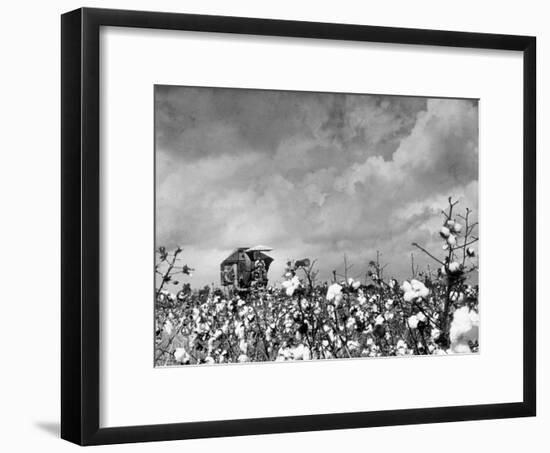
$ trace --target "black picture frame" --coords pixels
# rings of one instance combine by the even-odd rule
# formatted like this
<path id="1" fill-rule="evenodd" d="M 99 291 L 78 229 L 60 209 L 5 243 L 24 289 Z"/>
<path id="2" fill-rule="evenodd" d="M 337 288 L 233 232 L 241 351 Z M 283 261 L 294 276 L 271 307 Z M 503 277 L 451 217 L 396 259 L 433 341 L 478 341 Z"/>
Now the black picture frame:
<path id="1" fill-rule="evenodd" d="M 352 25 L 151 12 L 82 8 L 62 15 L 61 24 L 61 63 L 62 85 L 61 108 L 62 237 L 61 326 L 61 437 L 76 444 L 89 445 L 322 430 L 534 416 L 536 412 L 536 99 L 536 37 Z M 524 130 L 523 153 L 524 252 L 523 275 L 523 401 L 510 403 L 313 415 L 103 428 L 99 426 L 100 402 L 99 305 L 100 289 L 100 179 L 99 175 L 100 79 L 100 30 L 101 26 L 108 26 L 243 34 L 272 36 L 487 49 L 513 50 L 523 52 L 523 124 Z"/>

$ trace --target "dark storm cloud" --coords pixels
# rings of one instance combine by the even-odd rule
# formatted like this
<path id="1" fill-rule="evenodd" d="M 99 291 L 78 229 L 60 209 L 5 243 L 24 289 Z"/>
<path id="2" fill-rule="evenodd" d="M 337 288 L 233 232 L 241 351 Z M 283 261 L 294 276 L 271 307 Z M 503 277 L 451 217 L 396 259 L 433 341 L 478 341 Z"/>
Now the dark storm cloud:
<path id="1" fill-rule="evenodd" d="M 441 211 L 449 195 L 460 198 L 464 207 L 477 208 L 478 151 L 478 103 L 464 100 L 413 98 L 408 97 L 174 87 L 156 87 L 157 243 L 170 247 L 180 243 L 185 248 L 189 261 L 199 269 L 195 278 L 203 283 L 216 278 L 218 262 L 233 248 L 240 245 L 266 244 L 275 248 L 276 266 L 271 276 L 275 280 L 285 258 L 318 257 L 323 277 L 339 265 L 344 252 L 360 266 L 367 262 L 380 249 L 397 274 L 408 271 L 412 240 L 439 247 L 435 238 Z"/>
<path id="2" fill-rule="evenodd" d="M 198 88 L 189 87 L 157 86 L 155 96 L 156 120 L 156 145 L 164 151 L 178 153 L 184 150 L 187 159 L 200 158 L 211 154 L 230 153 L 241 153 L 247 151 L 274 153 L 282 141 L 291 137 L 315 138 L 320 136 L 329 142 L 336 141 L 347 147 L 346 151 L 360 153 L 359 148 L 371 144 L 374 138 L 377 145 L 390 149 L 383 154 L 391 154 L 397 146 L 401 137 L 414 125 L 414 114 L 426 106 L 426 100 L 422 98 L 370 96 L 358 101 L 358 96 L 326 93 L 314 93 L 253 90 Z M 361 111 L 367 114 L 361 117 Z"/>

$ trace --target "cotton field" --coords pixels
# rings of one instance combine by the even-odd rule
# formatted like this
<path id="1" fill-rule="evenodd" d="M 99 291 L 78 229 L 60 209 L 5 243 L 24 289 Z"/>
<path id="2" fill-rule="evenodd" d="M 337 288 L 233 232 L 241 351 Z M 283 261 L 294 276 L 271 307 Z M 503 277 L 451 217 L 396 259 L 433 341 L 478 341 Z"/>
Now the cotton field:
<path id="1" fill-rule="evenodd" d="M 316 269 L 322 266 L 322 262 L 298 262 L 290 260 L 279 284 L 271 286 L 252 286 L 246 291 L 232 291 L 226 287 L 192 288 L 192 267 L 178 264 L 185 252 L 179 248 L 169 252 L 163 247 L 158 248 L 156 270 L 158 277 L 155 308 L 155 366 L 162 366 L 377 357 L 420 355 L 439 355 L 473 353 L 479 351 L 479 331 L 478 286 L 471 283 L 471 274 L 477 270 L 477 223 L 471 221 L 471 210 L 457 214 L 456 203 L 449 198 L 447 209 L 442 211 L 441 248 L 436 251 L 427 249 L 421 244 L 403 244 L 412 250 L 427 255 L 434 265 L 425 270 L 412 270 L 412 275 L 401 279 L 386 277 L 377 257 L 365 264 L 369 269 L 361 279 L 333 273 L 332 281 L 318 282 Z"/>

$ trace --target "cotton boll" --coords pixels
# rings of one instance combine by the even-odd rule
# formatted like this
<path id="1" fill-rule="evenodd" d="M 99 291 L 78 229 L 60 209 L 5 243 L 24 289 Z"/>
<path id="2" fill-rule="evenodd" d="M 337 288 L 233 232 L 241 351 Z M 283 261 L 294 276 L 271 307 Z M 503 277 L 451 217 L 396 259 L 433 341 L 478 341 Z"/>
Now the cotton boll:
<path id="1" fill-rule="evenodd" d="M 188 363 L 189 363 L 190 359 L 190 355 L 186 352 L 185 348 L 175 348 L 173 354 L 176 361 L 183 364 Z"/>
<path id="2" fill-rule="evenodd" d="M 467 252 L 467 256 L 470 257 L 474 257 L 475 255 L 475 251 L 472 247 L 468 247 L 466 251 Z"/>
<path id="3" fill-rule="evenodd" d="M 331 301 L 335 299 L 336 296 L 341 294 L 342 288 L 342 286 L 336 283 L 332 284 L 328 288 L 326 296 L 327 301 Z"/>
<path id="4" fill-rule="evenodd" d="M 286 295 L 288 296 L 292 296 L 296 290 L 300 287 L 301 283 L 298 276 L 293 276 L 292 278 L 281 283 L 282 286 L 285 290 Z"/>
<path id="5" fill-rule="evenodd" d="M 408 324 L 411 329 L 416 329 L 418 325 L 419 321 L 418 317 L 415 315 L 413 315 L 408 318 Z"/>
<path id="6" fill-rule="evenodd" d="M 421 282 L 417 280 L 413 279 L 409 284 L 408 280 L 403 283 L 402 287 L 404 291 L 404 299 L 406 302 L 410 302 L 418 298 L 426 298 L 429 294 L 429 289 Z"/>
<path id="7" fill-rule="evenodd" d="M 456 273 L 460 271 L 461 270 L 461 266 L 458 262 L 454 261 L 455 262 L 451 262 L 448 266 L 449 272 L 454 273 Z"/>
<path id="8" fill-rule="evenodd" d="M 478 341 L 479 327 L 479 314 L 465 306 L 458 309 L 454 312 L 453 318 L 450 329 L 451 352 L 458 353 L 471 352 L 468 343 Z"/>
<path id="9" fill-rule="evenodd" d="M 451 346 L 450 352 L 456 354 L 464 354 L 471 353 L 470 345 L 466 342 L 457 342 Z"/>
<path id="10" fill-rule="evenodd" d="M 426 322 L 427 319 L 423 312 L 418 312 L 416 315 L 417 318 L 419 322 Z"/>
<path id="11" fill-rule="evenodd" d="M 291 352 L 291 357 L 295 360 L 309 360 L 311 359 L 311 355 L 310 351 L 308 347 L 302 344 L 300 344 L 294 348 Z"/>
<path id="12" fill-rule="evenodd" d="M 421 282 L 417 280 L 413 279 L 411 282 L 412 289 L 417 293 L 418 297 L 427 297 L 429 293 L 429 289 Z"/>
<path id="13" fill-rule="evenodd" d="M 451 247 L 454 247 L 456 244 L 456 237 L 454 234 L 450 234 L 447 238 L 446 240 L 447 244 Z"/>
<path id="14" fill-rule="evenodd" d="M 410 302 L 414 297 L 414 292 L 410 283 L 411 282 L 405 281 L 402 286 L 402 288 L 404 292 L 404 299 L 406 302 Z"/>
<path id="15" fill-rule="evenodd" d="M 458 223 L 455 222 L 454 227 L 453 225 L 452 230 L 455 232 L 453 233 L 459 234 L 462 230 L 462 225 Z"/>
<path id="16" fill-rule="evenodd" d="M 444 226 L 440 229 L 440 233 L 441 237 L 445 239 L 449 237 L 450 233 L 450 229 Z"/>
<path id="17" fill-rule="evenodd" d="M 349 279 L 348 277 L 348 285 L 354 289 L 355 290 L 359 289 L 360 285 L 361 287 L 361 282 L 350 277 Z"/>

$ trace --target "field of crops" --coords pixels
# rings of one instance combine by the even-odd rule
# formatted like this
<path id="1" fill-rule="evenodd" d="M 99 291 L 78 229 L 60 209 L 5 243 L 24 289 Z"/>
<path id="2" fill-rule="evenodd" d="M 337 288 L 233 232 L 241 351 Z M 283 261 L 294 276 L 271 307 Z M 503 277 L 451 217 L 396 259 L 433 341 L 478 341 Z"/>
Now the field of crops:
<path id="1" fill-rule="evenodd" d="M 440 232 L 443 251 L 432 252 L 415 243 L 412 247 L 429 256 L 436 263 L 435 270 L 413 271 L 414 277 L 401 281 L 384 277 L 384 267 L 375 259 L 368 264 L 368 271 L 363 279 L 356 280 L 335 274 L 331 282 L 317 282 L 316 262 L 298 266 L 290 261 L 279 287 L 252 287 L 249 291 L 239 292 L 209 286 L 194 290 L 189 283 L 180 283 L 181 277 L 189 276 L 192 270 L 188 265 L 179 266 L 180 248 L 170 252 L 159 247 L 156 271 L 160 279 L 156 294 L 155 315 L 156 321 L 155 366 L 349 358 L 464 353 L 478 352 L 478 287 L 470 283 L 469 275 L 477 270 L 476 251 L 472 246 L 478 239 L 475 235 L 477 224 L 471 222 L 469 209 L 462 215 L 454 215 L 455 203 L 449 198 L 449 207 L 443 214 L 443 222 Z"/>

